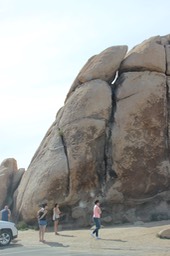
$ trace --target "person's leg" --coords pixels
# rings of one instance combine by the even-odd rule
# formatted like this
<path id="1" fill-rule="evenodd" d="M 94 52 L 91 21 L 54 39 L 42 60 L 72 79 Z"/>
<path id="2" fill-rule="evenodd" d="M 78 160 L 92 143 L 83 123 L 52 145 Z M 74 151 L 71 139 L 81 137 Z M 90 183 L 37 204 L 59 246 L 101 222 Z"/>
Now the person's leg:
<path id="1" fill-rule="evenodd" d="M 96 236 L 98 239 L 99 234 L 99 230 L 101 226 L 100 219 L 98 217 L 97 221 L 98 219 L 97 227 L 97 231 Z"/>
<path id="2" fill-rule="evenodd" d="M 101 226 L 100 221 L 100 219 L 99 218 L 95 218 L 96 230 L 95 228 L 96 237 L 98 238 L 100 226 Z"/>
<path id="3" fill-rule="evenodd" d="M 54 232 L 56 235 L 56 220 L 54 220 Z"/>
<path id="4" fill-rule="evenodd" d="M 45 229 L 46 231 L 46 225 L 43 225 L 42 228 L 42 241 L 46 241 L 44 239 Z"/>
<path id="5" fill-rule="evenodd" d="M 56 227 L 55 234 L 58 235 L 58 226 L 59 220 L 54 221 L 56 222 Z"/>
<path id="6" fill-rule="evenodd" d="M 39 225 L 39 241 L 42 241 L 42 227 L 43 226 Z"/>
<path id="7" fill-rule="evenodd" d="M 96 229 L 93 229 L 95 230 L 91 233 L 94 234 L 96 233 Z"/>
<path id="8" fill-rule="evenodd" d="M 96 218 L 94 218 L 94 222 L 96 227 L 92 233 L 97 235 L 95 236 L 97 236 L 98 232 L 98 219 Z"/>

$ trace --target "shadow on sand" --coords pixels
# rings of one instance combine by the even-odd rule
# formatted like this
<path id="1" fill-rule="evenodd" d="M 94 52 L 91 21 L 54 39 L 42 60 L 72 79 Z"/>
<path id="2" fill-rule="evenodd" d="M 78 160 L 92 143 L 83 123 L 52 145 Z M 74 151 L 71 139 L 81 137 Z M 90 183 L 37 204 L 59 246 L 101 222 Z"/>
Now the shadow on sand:
<path id="1" fill-rule="evenodd" d="M 50 242 L 46 241 L 42 243 L 45 244 L 51 247 L 64 247 L 65 248 L 70 246 L 68 245 L 63 245 L 62 243 L 54 242 Z"/>

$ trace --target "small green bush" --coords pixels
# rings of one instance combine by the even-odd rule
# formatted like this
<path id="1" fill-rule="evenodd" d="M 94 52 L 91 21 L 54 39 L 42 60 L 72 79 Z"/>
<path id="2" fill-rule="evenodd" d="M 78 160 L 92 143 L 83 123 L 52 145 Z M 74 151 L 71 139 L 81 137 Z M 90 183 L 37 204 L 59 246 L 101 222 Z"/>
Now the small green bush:
<path id="1" fill-rule="evenodd" d="M 27 224 L 23 221 L 21 221 L 17 223 L 16 226 L 18 230 L 28 230 L 29 228 Z"/>
<path id="2" fill-rule="evenodd" d="M 167 213 L 153 213 L 151 216 L 151 221 L 155 221 L 168 220 L 169 218 Z"/>

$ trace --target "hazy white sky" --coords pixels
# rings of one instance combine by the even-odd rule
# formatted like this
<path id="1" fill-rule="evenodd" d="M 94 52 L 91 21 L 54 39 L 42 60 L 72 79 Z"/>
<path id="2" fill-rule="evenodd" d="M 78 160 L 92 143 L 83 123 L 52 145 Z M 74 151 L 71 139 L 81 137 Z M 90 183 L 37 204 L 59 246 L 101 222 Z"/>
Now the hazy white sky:
<path id="1" fill-rule="evenodd" d="M 59 108 L 63 106 L 66 95 L 74 79 L 79 71 L 88 59 L 93 55 L 98 53 L 111 46 L 118 45 L 128 45 L 129 49 L 148 38 L 152 36 L 160 35 L 162 36 L 170 33 L 169 20 L 170 1 L 166 0 L 126 0 L 122 1 L 114 0 L 0 0 L 0 164 L 4 159 L 12 157 L 16 159 L 18 164 L 18 168 L 22 167 L 27 168 L 35 152 L 48 129 L 51 125 Z"/>

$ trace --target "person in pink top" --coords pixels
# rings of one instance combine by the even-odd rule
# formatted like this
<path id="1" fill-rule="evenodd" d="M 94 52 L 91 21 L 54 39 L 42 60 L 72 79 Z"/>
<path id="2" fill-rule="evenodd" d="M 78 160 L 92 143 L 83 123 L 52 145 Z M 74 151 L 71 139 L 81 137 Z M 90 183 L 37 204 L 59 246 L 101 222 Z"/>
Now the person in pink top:
<path id="1" fill-rule="evenodd" d="M 101 226 L 100 220 L 101 216 L 102 211 L 101 213 L 100 203 L 99 200 L 96 200 L 95 203 L 93 210 L 93 219 L 96 227 L 92 233 L 91 235 L 94 237 L 96 237 L 96 239 L 99 239 L 99 230 Z"/>

